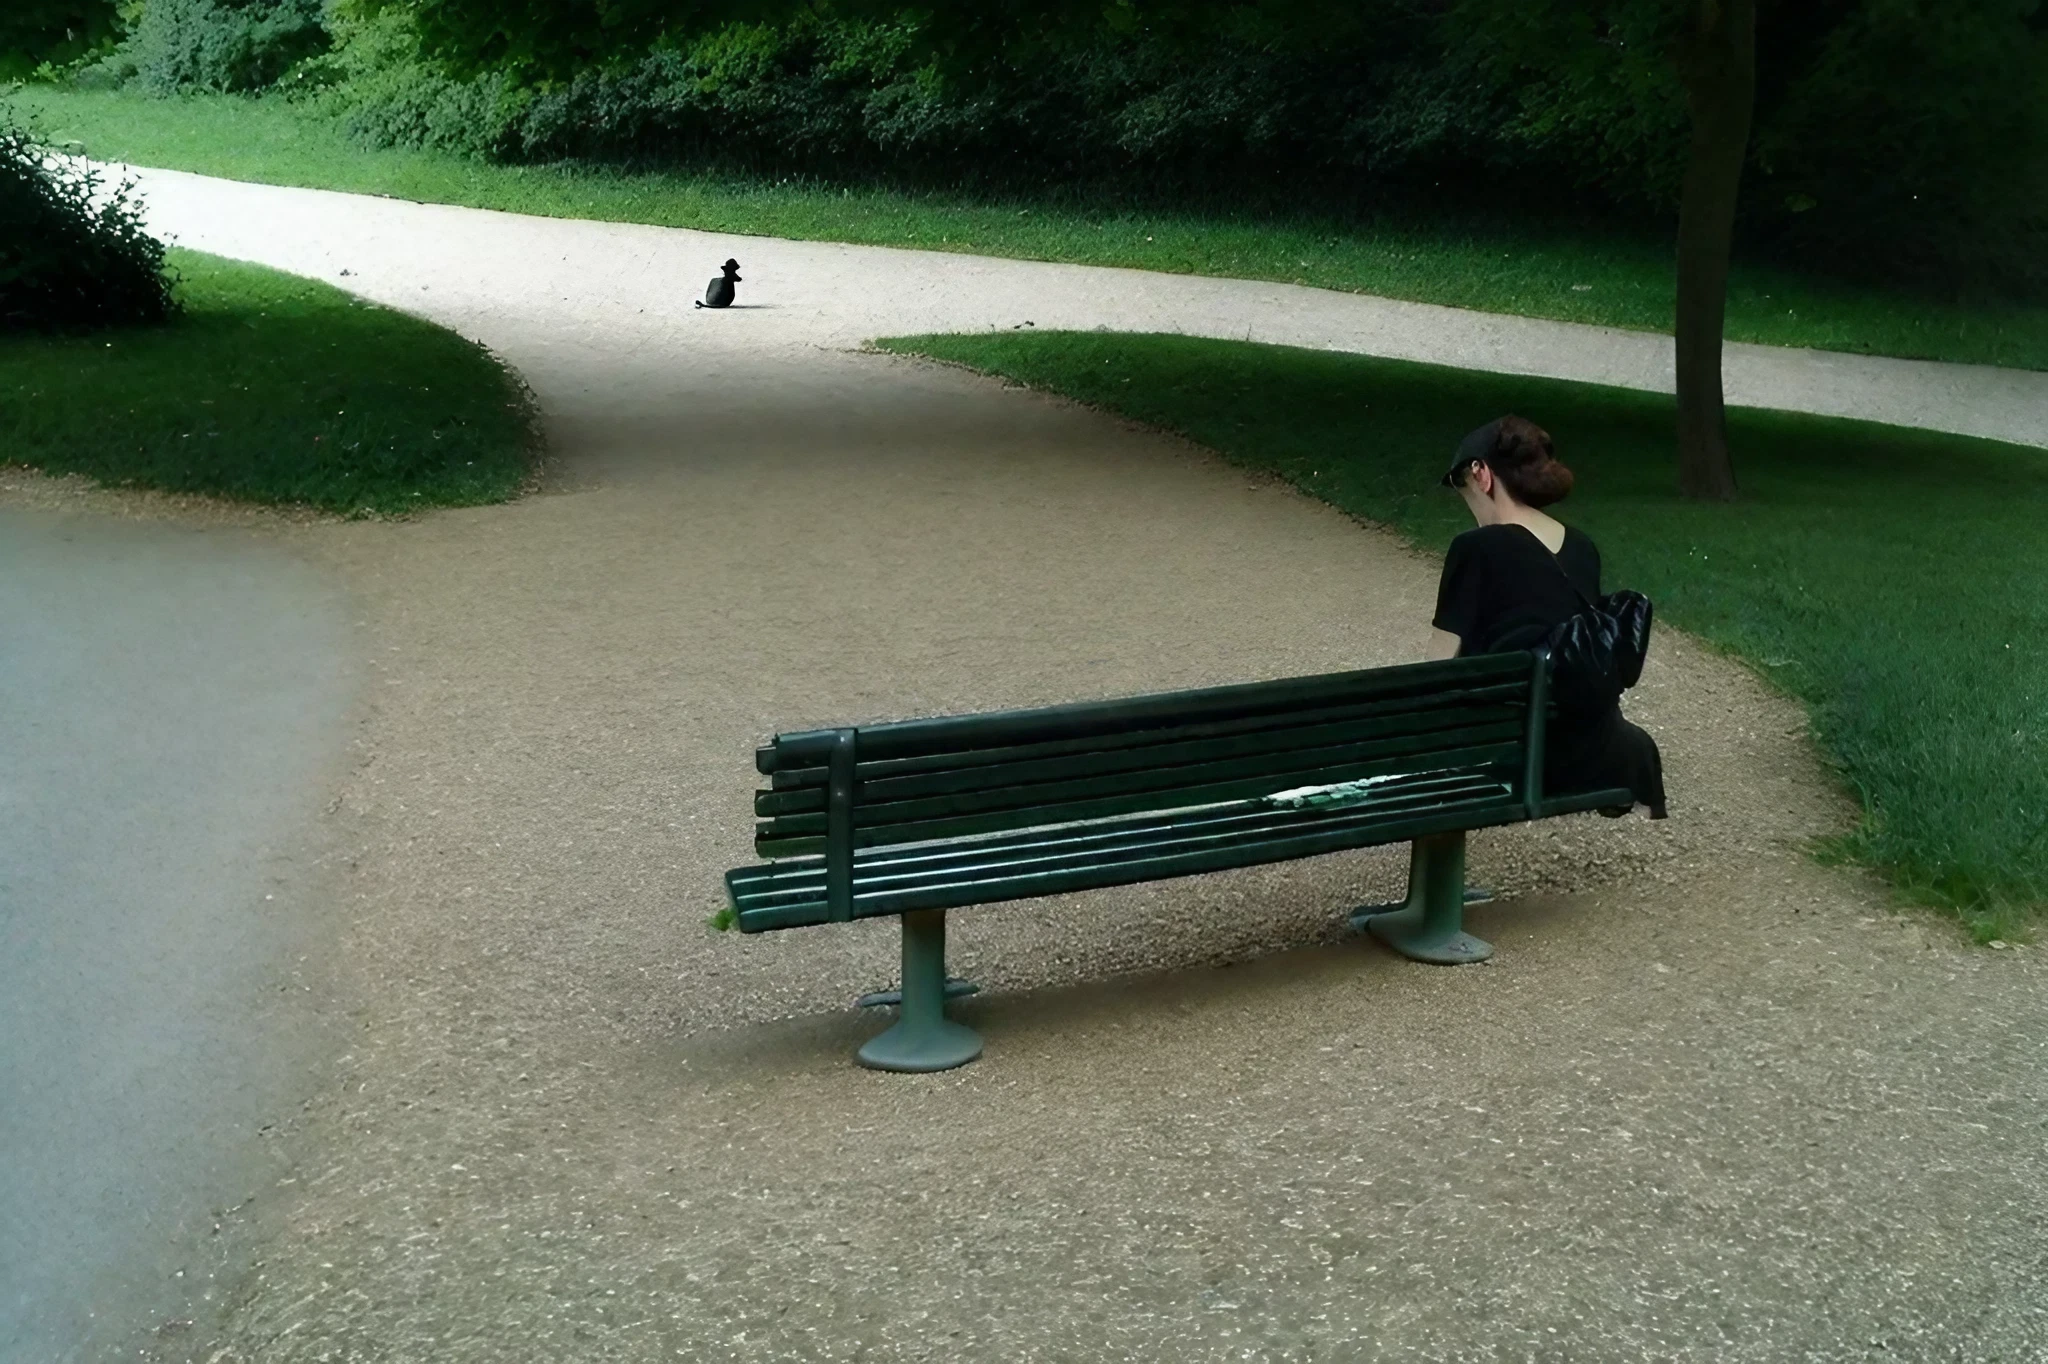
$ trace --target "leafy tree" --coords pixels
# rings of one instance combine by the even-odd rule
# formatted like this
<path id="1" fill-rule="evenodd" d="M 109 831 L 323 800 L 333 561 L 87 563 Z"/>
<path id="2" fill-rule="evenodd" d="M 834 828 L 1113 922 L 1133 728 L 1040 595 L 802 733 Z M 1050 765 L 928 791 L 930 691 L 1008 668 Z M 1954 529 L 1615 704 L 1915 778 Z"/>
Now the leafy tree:
<path id="1" fill-rule="evenodd" d="M 46 62 L 60 66 L 78 60 L 118 36 L 120 21 L 116 0 L 6 0 L 0 7 L 0 76 L 27 74 Z"/>
<path id="2" fill-rule="evenodd" d="M 1853 262 L 1864 273 L 2005 295 L 2048 296 L 2048 4 L 2035 0 L 1774 0 L 1760 16 L 1759 112 L 1746 213 L 1750 238 L 1795 259 Z"/>

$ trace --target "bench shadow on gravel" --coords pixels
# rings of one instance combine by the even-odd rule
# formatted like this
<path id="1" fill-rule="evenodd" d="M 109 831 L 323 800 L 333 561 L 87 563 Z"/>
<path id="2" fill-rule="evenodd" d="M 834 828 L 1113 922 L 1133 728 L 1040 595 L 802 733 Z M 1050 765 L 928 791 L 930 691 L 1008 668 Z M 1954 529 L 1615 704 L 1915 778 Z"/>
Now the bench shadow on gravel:
<path id="1" fill-rule="evenodd" d="M 1332 931 L 1346 936 L 1205 967 L 1167 969 L 1015 991 L 993 989 L 949 1003 L 948 1015 L 982 1033 L 987 1045 L 983 1058 L 959 1070 L 928 1077 L 871 1072 L 878 1082 L 915 1083 L 950 1076 L 956 1084 L 1059 1049 L 1082 1045 L 1113 1058 L 1121 1037 L 1179 1016 L 1278 1015 L 1300 1005 L 1303 993 L 1347 989 L 1386 991 L 1425 984 L 1432 975 L 1496 970 L 1490 962 L 1448 968 L 1410 962 L 1367 935 L 1346 933 L 1334 909 Z M 789 1078 L 858 1069 L 853 1052 L 895 1019 L 894 1008 L 854 1009 L 850 1001 L 859 991 L 849 984 L 847 1009 L 680 1035 L 645 1056 L 654 1083 L 758 1084 L 764 1077 Z M 1538 894 L 1468 906 L 1465 922 L 1474 933 L 1502 944 L 1504 954 L 1557 928 L 1560 920 L 1616 912 L 1610 896 Z"/>

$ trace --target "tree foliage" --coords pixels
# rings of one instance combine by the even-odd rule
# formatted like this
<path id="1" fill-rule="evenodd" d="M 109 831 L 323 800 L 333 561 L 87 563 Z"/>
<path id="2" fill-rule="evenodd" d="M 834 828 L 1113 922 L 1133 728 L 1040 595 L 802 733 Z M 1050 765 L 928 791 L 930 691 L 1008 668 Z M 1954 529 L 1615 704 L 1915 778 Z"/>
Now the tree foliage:
<path id="1" fill-rule="evenodd" d="M 1995 283 L 2033 293 L 2048 291 L 2048 9 L 2042 0 L 1759 0 L 1757 109 L 1743 208 L 1745 237 L 1799 260 L 1934 282 Z M 1475 67 L 1513 112 L 1498 131 L 1528 161 L 1548 164 L 1610 202 L 1675 209 L 1684 165 L 1686 112 L 1677 63 L 1676 29 L 1690 5 L 1683 0 L 1459 0 L 1449 14 L 1449 46 L 1471 54 Z"/>
<path id="2" fill-rule="evenodd" d="M 60 67 L 79 60 L 115 38 L 121 29 L 116 0 L 8 0 L 0 6 L 0 77 L 25 75 L 46 63 Z"/>

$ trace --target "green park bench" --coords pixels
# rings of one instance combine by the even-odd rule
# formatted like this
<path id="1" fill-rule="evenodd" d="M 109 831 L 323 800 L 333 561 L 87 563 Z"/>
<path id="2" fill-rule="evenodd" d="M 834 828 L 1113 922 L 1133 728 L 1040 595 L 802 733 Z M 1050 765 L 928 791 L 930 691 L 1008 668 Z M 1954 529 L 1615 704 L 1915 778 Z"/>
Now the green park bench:
<path id="1" fill-rule="evenodd" d="M 756 852 L 765 860 L 726 873 L 732 918 L 748 933 L 899 915 L 902 929 L 902 990 L 862 1001 L 900 1003 L 900 1020 L 859 1050 L 862 1064 L 895 1071 L 935 1071 L 967 1063 L 982 1052 L 980 1036 L 945 1016 L 945 998 L 974 988 L 945 975 L 945 923 L 949 909 L 1211 872 L 1401 841 L 1413 841 L 1407 900 L 1354 912 L 1351 921 L 1407 957 L 1440 964 L 1484 960 L 1492 948 L 1463 931 L 1465 831 L 1631 803 L 1624 789 L 1548 797 L 1541 788 L 1549 668 L 1544 654 L 1521 652 L 1017 711 L 930 718 L 776 736 L 755 758 L 770 787 L 756 793 Z"/>

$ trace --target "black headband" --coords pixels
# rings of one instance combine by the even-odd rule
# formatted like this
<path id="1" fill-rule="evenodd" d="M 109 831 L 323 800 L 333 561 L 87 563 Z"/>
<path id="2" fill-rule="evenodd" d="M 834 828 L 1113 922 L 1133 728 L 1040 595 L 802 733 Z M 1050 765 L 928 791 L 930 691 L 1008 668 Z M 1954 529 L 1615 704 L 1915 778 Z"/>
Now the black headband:
<path id="1" fill-rule="evenodd" d="M 1440 480 L 1442 486 L 1455 487 L 1458 473 L 1473 462 L 1490 462 L 1490 456 L 1498 444 L 1502 421 L 1497 419 L 1469 433 L 1460 441 L 1453 462 Z"/>

